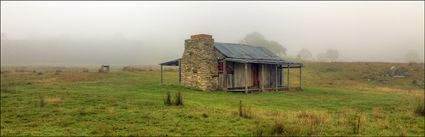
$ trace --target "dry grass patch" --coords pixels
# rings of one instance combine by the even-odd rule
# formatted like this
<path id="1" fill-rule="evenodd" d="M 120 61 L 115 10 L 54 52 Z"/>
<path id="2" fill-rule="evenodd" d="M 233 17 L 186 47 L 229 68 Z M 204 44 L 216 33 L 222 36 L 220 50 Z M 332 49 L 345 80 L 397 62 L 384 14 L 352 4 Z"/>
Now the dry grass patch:
<path id="1" fill-rule="evenodd" d="M 106 112 L 110 113 L 114 113 L 115 112 L 115 108 L 113 107 L 107 107 L 106 110 Z"/>
<path id="2" fill-rule="evenodd" d="M 88 80 L 88 74 L 86 73 L 62 73 L 62 74 L 58 76 L 58 79 L 62 81 L 69 82 L 73 82 L 84 81 Z"/>
<path id="3" fill-rule="evenodd" d="M 35 81 L 35 83 L 42 84 L 49 84 L 56 83 L 57 82 L 57 78 L 53 77 L 49 77 L 47 78 L 42 78 L 38 80 Z"/>
<path id="4" fill-rule="evenodd" d="M 376 107 L 372 109 L 372 115 L 376 118 L 382 119 L 385 118 L 385 114 L 382 109 L 383 108 L 376 108 Z"/>
<path id="5" fill-rule="evenodd" d="M 131 66 L 127 66 L 123 67 L 122 71 L 123 69 L 123 71 L 134 72 L 147 71 L 147 69 L 139 67 Z"/>
<path id="6" fill-rule="evenodd" d="M 46 98 L 45 101 L 51 103 L 56 103 L 64 101 L 63 100 L 63 99 L 58 97 L 54 97 L 52 98 Z"/>

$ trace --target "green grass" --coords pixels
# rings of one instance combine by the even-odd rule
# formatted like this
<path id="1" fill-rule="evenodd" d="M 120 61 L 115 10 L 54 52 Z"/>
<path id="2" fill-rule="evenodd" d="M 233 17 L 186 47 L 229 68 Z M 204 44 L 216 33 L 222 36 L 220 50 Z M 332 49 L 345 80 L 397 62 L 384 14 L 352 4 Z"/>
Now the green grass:
<path id="1" fill-rule="evenodd" d="M 272 134 L 277 121 L 287 131 L 283 134 L 302 135 L 353 135 L 353 119 L 356 113 L 360 115 L 361 121 L 359 135 L 424 135 L 424 117 L 414 113 L 416 101 L 414 96 L 404 93 L 399 93 L 372 91 L 368 89 L 344 86 L 340 88 L 333 86 L 320 86 L 319 82 L 307 82 L 303 90 L 298 92 L 272 92 L 248 94 L 217 91 L 218 92 L 208 92 L 177 86 L 177 72 L 166 72 L 164 76 L 167 85 L 161 86 L 159 82 L 159 71 L 129 72 L 118 71 L 109 73 L 88 73 L 64 72 L 57 75 L 53 73 L 45 73 L 41 75 L 34 73 L 5 73 L 1 75 L 1 135 L 144 135 L 255 135 L 261 130 L 265 136 Z M 183 96 L 184 106 L 165 106 L 163 100 L 166 92 L 176 93 L 181 92 Z M 253 118 L 240 118 L 238 112 L 240 99 L 245 106 L 250 107 L 253 114 Z M 40 96 L 44 97 L 45 107 L 40 107 Z M 313 79 L 317 76 L 305 76 L 305 80 Z M 307 70 L 307 74 L 312 73 L 314 70 Z M 423 92 L 419 94 L 423 97 Z"/>

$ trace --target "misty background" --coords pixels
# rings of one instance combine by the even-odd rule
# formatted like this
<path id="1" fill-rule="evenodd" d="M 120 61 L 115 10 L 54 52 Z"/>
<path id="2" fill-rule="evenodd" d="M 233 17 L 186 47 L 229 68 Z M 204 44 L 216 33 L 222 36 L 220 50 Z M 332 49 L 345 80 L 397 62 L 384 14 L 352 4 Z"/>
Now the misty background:
<path id="1" fill-rule="evenodd" d="M 424 3 L 420 1 L 414 2 L 398 2 L 386 1 L 374 2 L 364 1 L 348 2 L 324 1 L 320 2 L 306 1 L 297 2 L 293 1 L 271 2 L 189 2 L 167 1 L 153 2 L 131 1 L 122 2 L 114 1 L 105 1 L 85 2 L 81 1 L 23 2 L 9 2 L 1 1 L 1 64 L 18 64 L 47 65 L 55 64 L 68 65 L 100 64 L 121 65 L 153 65 L 181 57 L 184 49 L 184 40 L 195 34 L 203 33 L 212 35 L 216 42 L 241 43 L 264 41 L 259 43 L 269 46 L 274 51 L 284 51 L 280 55 L 284 58 L 295 58 L 300 54 L 312 53 L 311 60 L 319 60 L 330 49 L 339 53 L 335 61 L 412 62 L 424 62 Z"/>

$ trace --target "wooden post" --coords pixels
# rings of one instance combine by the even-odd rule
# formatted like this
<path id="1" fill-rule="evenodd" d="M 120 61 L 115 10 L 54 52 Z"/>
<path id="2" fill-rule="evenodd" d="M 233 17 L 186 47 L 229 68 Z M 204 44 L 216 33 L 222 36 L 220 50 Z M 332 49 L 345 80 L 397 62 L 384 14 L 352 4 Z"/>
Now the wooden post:
<path id="1" fill-rule="evenodd" d="M 163 65 L 161 65 L 160 74 L 161 74 L 161 78 L 160 79 L 161 85 L 163 85 Z"/>
<path id="2" fill-rule="evenodd" d="M 300 75 L 299 78 L 299 87 L 301 90 L 302 78 L 302 67 L 300 65 L 299 70 Z"/>
<path id="3" fill-rule="evenodd" d="M 225 91 L 227 91 L 228 90 L 227 85 L 227 67 L 226 62 L 227 61 L 223 60 L 223 86 Z"/>
<path id="4" fill-rule="evenodd" d="M 290 85 L 289 81 L 290 83 L 289 77 L 290 79 L 289 75 L 290 71 L 290 66 L 288 63 L 287 68 L 288 66 L 287 70 L 288 68 L 287 77 L 287 87 L 289 91 Z"/>
<path id="5" fill-rule="evenodd" d="M 282 66 L 281 75 L 281 81 L 282 79 L 281 84 L 284 88 L 285 86 L 285 74 L 283 73 L 285 73 L 283 65 L 280 66 Z"/>
<path id="6" fill-rule="evenodd" d="M 278 91 L 278 75 L 277 74 L 278 70 L 278 66 L 276 63 L 275 68 L 275 91 Z"/>
<path id="7" fill-rule="evenodd" d="M 232 80 L 231 83 L 231 87 L 235 87 L 234 84 L 235 86 L 235 81 L 234 72 L 235 66 L 235 62 L 232 62 L 232 66 L 233 72 L 231 79 Z"/>
<path id="8" fill-rule="evenodd" d="M 261 64 L 261 89 L 263 93 L 265 90 L 265 86 L 264 88 L 265 84 L 265 78 L 264 67 L 265 69 L 264 64 Z"/>
<path id="9" fill-rule="evenodd" d="M 179 60 L 178 63 L 179 77 L 179 84 L 181 84 L 181 60 Z"/>
<path id="10" fill-rule="evenodd" d="M 244 64 L 245 66 L 244 65 L 245 69 L 245 92 L 247 95 L 248 91 L 248 74 L 247 67 L 247 63 Z"/>

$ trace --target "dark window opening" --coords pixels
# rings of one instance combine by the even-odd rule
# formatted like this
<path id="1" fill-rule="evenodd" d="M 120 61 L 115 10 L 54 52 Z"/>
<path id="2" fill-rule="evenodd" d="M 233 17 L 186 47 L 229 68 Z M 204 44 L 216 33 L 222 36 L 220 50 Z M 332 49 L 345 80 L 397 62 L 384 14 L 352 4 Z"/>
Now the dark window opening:
<path id="1" fill-rule="evenodd" d="M 223 73 L 223 67 L 224 69 L 223 64 L 223 62 L 219 62 L 218 65 L 218 71 L 219 73 Z"/>

